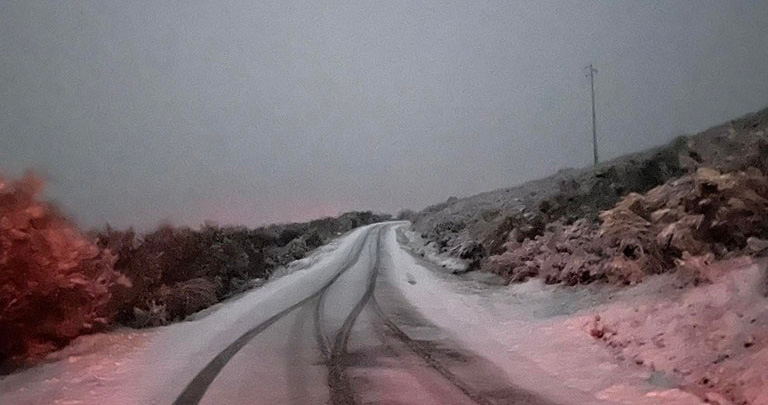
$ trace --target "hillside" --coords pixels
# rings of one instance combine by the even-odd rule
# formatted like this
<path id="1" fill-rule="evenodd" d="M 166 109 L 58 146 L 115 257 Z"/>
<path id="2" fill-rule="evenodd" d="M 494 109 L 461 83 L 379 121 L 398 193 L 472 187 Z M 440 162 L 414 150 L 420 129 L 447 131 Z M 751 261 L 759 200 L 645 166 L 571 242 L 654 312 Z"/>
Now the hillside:
<path id="1" fill-rule="evenodd" d="M 768 108 L 690 136 L 682 136 L 663 146 L 603 162 L 596 166 L 580 169 L 563 169 L 554 175 L 513 187 L 501 189 L 464 198 L 451 198 L 444 202 L 426 208 L 411 218 L 415 230 L 428 240 L 433 241 L 440 252 L 465 260 L 470 270 L 486 267 L 490 256 L 502 253 L 509 234 L 513 229 L 519 242 L 540 235 L 547 224 L 559 220 L 569 224 L 583 218 L 591 222 L 597 222 L 599 212 L 611 208 L 624 196 L 632 192 L 643 192 L 702 167 L 709 167 L 725 174 L 754 167 L 765 171 L 768 164 L 768 138 L 765 131 L 768 126 Z"/>
<path id="2" fill-rule="evenodd" d="M 462 199 L 451 199 L 413 215 L 413 227 L 428 243 L 416 251 L 433 259 L 437 258 L 456 273 L 474 270 L 499 276 L 507 284 L 524 282 L 566 285 L 564 294 L 582 293 L 601 298 L 585 309 L 565 316 L 563 321 L 580 329 L 627 367 L 643 370 L 651 381 L 660 381 L 696 395 L 711 404 L 768 404 L 768 383 L 763 374 L 768 353 L 768 263 L 764 258 L 768 252 L 768 109 L 710 129 L 699 134 L 679 138 L 665 146 L 578 170 L 563 170 L 547 178 Z M 515 288 L 508 287 L 508 294 L 516 297 Z"/>

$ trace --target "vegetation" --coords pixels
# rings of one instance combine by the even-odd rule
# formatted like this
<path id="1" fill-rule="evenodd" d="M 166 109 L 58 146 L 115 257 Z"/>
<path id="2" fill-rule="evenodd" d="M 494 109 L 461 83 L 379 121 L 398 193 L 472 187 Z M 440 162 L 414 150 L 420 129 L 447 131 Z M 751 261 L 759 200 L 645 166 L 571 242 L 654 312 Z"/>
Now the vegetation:
<path id="1" fill-rule="evenodd" d="M 644 194 L 632 193 L 622 199 L 615 207 L 600 214 L 599 225 L 583 219 L 569 225 L 557 221 L 546 225 L 540 234 L 534 237 L 521 237 L 516 228 L 511 232 L 504 252 L 489 259 L 487 269 L 512 281 L 520 281 L 530 277 L 540 276 L 550 283 L 562 282 L 572 285 L 601 280 L 619 284 L 634 284 L 648 275 L 679 269 L 686 282 L 697 284 L 709 281 L 711 275 L 704 274 L 705 265 L 718 260 L 744 255 L 762 256 L 768 252 L 768 177 L 755 167 L 747 170 L 724 174 L 712 169 L 700 168 L 695 172 L 655 188 Z"/>
<path id="2" fill-rule="evenodd" d="M 767 240 L 763 191 L 768 167 L 768 108 L 695 135 L 679 137 L 667 145 L 581 169 L 564 169 L 549 177 L 517 186 L 444 202 L 427 208 L 412 217 L 414 228 L 441 252 L 466 260 L 468 270 L 480 269 L 499 274 L 511 283 L 539 276 L 550 283 L 581 284 L 597 281 L 632 285 L 647 274 L 696 267 L 695 263 L 703 263 L 739 254 L 762 255 Z"/>
<path id="3" fill-rule="evenodd" d="M 350 212 L 335 218 L 325 218 L 303 223 L 275 225 L 254 229 L 207 224 L 198 229 L 165 225 L 145 235 L 138 235 L 133 229 L 117 230 L 110 227 L 85 235 L 59 214 L 54 207 L 38 200 L 43 182 L 31 175 L 10 184 L 0 179 L 0 365 L 6 369 L 37 359 L 80 335 L 120 325 L 135 327 L 157 326 L 176 321 L 262 282 L 278 267 L 300 258 L 340 234 L 356 227 L 385 220 L 390 217 L 369 212 Z"/>
<path id="4" fill-rule="evenodd" d="M 109 252 L 99 248 L 80 234 L 74 226 L 63 218 L 50 206 L 37 200 L 43 183 L 33 176 L 27 176 L 20 181 L 9 183 L 0 179 L 0 363 L 17 363 L 23 358 L 35 359 L 81 334 L 101 329 L 109 323 L 109 319 L 104 317 L 106 308 L 112 298 L 111 288 L 116 285 L 130 285 L 128 281 L 112 269 L 116 257 Z"/>
<path id="5" fill-rule="evenodd" d="M 128 277 L 133 282 L 130 287 L 116 286 L 114 293 L 118 298 L 112 301 L 110 308 L 111 318 L 120 323 L 134 327 L 155 326 L 178 320 L 242 291 L 268 278 L 274 269 L 305 256 L 308 252 L 328 242 L 331 238 L 360 226 L 388 219 L 388 217 L 367 212 L 350 212 L 335 218 L 325 218 L 303 223 L 283 224 L 254 229 L 239 227 L 221 227 L 209 223 L 196 230 L 184 227 L 163 226 L 139 238 L 133 230 L 121 231 L 110 228 L 94 233 L 98 246 L 117 255 L 115 269 Z"/>

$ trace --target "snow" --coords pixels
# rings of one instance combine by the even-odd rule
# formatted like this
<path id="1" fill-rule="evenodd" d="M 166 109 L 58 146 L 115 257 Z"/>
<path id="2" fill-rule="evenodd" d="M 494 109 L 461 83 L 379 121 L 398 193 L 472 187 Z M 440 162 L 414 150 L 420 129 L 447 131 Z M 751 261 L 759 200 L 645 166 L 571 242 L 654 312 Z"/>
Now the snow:
<path id="1" fill-rule="evenodd" d="M 425 258 L 429 262 L 434 263 L 451 272 L 456 271 L 460 272 L 466 270 L 467 266 L 466 262 L 462 260 L 440 252 L 440 251 L 435 242 L 423 238 L 417 233 L 409 230 L 407 236 L 410 249 L 415 253 Z"/>
<path id="2" fill-rule="evenodd" d="M 138 331 L 125 329 L 78 338 L 69 347 L 50 355 L 43 364 L 0 378 L 0 404 L 108 404 L 112 405 L 133 404 L 170 404 L 198 371 L 223 348 L 244 332 L 294 304 L 317 290 L 335 275 L 359 238 L 370 226 L 359 228 L 328 245 L 319 249 L 308 258 L 293 265 L 280 278 L 272 279 L 263 286 L 208 309 L 187 321 L 163 327 Z"/>
<path id="3" fill-rule="evenodd" d="M 748 307 L 754 296 L 746 293 L 757 275 L 756 270 L 743 270 L 754 278 L 740 283 L 736 274 L 730 284 L 716 284 L 695 294 L 659 295 L 656 301 L 648 299 L 670 280 L 660 278 L 628 290 L 605 288 L 569 289 L 545 285 L 536 280 L 512 286 L 493 285 L 484 280 L 452 275 L 450 270 L 421 260 L 400 246 L 397 232 L 408 233 L 403 224 L 386 227 L 384 240 L 393 266 L 383 276 L 427 319 L 466 349 L 490 361 L 519 387 L 536 392 L 553 401 L 566 404 L 690 405 L 703 403 L 695 396 L 676 388 L 679 381 L 663 370 L 651 371 L 630 361 L 618 361 L 615 352 L 589 334 L 597 313 L 609 325 L 641 337 L 655 327 L 684 324 L 671 322 L 682 313 L 672 305 L 681 302 L 701 309 L 720 308 L 722 326 L 738 331 L 732 339 L 744 339 L 742 320 L 729 315 L 725 309 L 733 307 L 734 291 L 745 314 L 763 316 Z M 217 353 L 241 334 L 313 293 L 335 275 L 370 226 L 358 229 L 315 252 L 312 256 L 291 265 L 261 287 L 208 309 L 183 322 L 164 327 L 142 330 L 119 329 L 109 333 L 81 337 L 66 349 L 50 355 L 46 363 L 0 378 L 0 404 L 170 404 L 191 379 Z M 757 344 L 759 350 L 743 352 L 743 356 L 753 356 L 753 365 L 767 360 L 768 353 Z M 744 371 L 745 379 L 752 382 L 765 378 L 758 367 Z M 657 325 L 642 323 L 651 314 Z M 698 348 L 689 348 L 685 355 L 691 355 Z M 660 352 L 650 354 L 659 357 L 668 354 Z M 766 395 L 759 390 L 753 395 Z"/>
<path id="4" fill-rule="evenodd" d="M 644 294 L 624 297 L 624 305 L 598 308 L 601 317 L 599 325 L 606 333 L 603 339 L 618 350 L 623 357 L 642 362 L 645 367 L 670 372 L 705 397 L 716 398 L 727 392 L 738 402 L 745 400 L 753 404 L 768 404 L 768 376 L 764 373 L 768 360 L 768 306 L 764 294 L 766 263 L 743 258 L 711 265 L 708 271 L 716 275 L 712 283 L 693 288 L 678 290 L 669 279 L 659 278 L 647 288 Z M 728 404 L 722 398 L 717 403 Z"/>
<path id="5" fill-rule="evenodd" d="M 507 374 L 509 380 L 529 390 L 543 393 L 552 400 L 563 403 L 648 405 L 653 404 L 676 405 L 702 404 L 698 397 L 669 386 L 664 380 L 630 364 L 618 363 L 613 354 L 589 335 L 587 327 L 591 318 L 590 308 L 610 299 L 611 291 L 567 291 L 561 288 L 544 285 L 538 280 L 507 287 L 495 286 L 469 279 L 462 280 L 447 274 L 442 268 L 418 259 L 404 249 L 390 248 L 397 272 L 387 274 L 388 278 L 424 316 L 439 327 L 452 333 L 452 337 L 466 348 L 492 361 Z M 387 234 L 387 243 L 395 248 L 398 243 L 396 231 Z M 412 238 L 408 230 L 400 228 L 402 242 Z"/>

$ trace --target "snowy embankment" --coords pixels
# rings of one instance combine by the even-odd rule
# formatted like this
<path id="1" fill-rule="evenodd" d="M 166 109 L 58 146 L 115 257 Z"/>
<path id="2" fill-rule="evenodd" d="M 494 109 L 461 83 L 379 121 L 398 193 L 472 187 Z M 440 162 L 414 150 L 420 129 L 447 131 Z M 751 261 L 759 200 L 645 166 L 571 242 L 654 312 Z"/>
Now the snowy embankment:
<path id="1" fill-rule="evenodd" d="M 678 289 L 672 276 L 657 276 L 644 285 L 633 288 L 621 297 L 623 305 L 603 305 L 592 310 L 598 314 L 592 321 L 591 334 L 607 343 L 620 357 L 649 369 L 663 371 L 675 378 L 689 390 L 698 394 L 714 404 L 768 404 L 768 299 L 764 296 L 768 271 L 768 260 L 757 261 L 747 258 L 714 263 L 709 269 L 717 277 L 712 277 L 712 282 L 693 288 Z"/>
<path id="2" fill-rule="evenodd" d="M 628 308 L 626 302 L 612 302 L 633 294 L 613 288 L 596 288 L 577 290 L 545 285 L 539 280 L 508 286 L 495 286 L 469 278 L 459 279 L 444 268 L 416 258 L 403 250 L 394 259 L 398 269 L 408 269 L 391 275 L 392 282 L 420 312 L 437 326 L 451 332 L 454 338 L 467 348 L 492 361 L 508 375 L 508 379 L 523 388 L 542 393 L 561 403 L 661 404 L 687 405 L 703 403 L 696 396 L 678 389 L 674 378 L 660 372 L 652 372 L 633 363 L 619 361 L 611 351 L 590 336 L 590 330 L 595 314 L 608 309 Z M 397 238 L 411 248 L 421 248 L 418 244 L 409 243 L 416 235 L 402 227 Z M 573 392 L 582 393 L 580 398 Z"/>
<path id="3" fill-rule="evenodd" d="M 210 359 L 244 332 L 294 304 L 319 289 L 335 275 L 367 226 L 360 228 L 319 249 L 309 257 L 294 263 L 282 277 L 271 280 L 261 287 L 216 305 L 183 322 L 157 328 L 141 330 L 121 329 L 108 333 L 80 337 L 65 349 L 49 355 L 44 363 L 0 378 L 0 404 L 106 404 L 115 405 L 172 403 L 181 390 Z"/>

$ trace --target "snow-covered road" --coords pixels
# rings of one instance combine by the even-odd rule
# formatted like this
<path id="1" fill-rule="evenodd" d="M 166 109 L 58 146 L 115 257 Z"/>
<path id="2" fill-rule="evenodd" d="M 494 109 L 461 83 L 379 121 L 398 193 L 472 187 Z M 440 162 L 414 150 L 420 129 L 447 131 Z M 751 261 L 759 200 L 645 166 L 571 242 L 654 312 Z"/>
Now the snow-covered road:
<path id="1" fill-rule="evenodd" d="M 623 395 L 596 395 L 596 384 L 572 384 L 574 371 L 554 373 L 514 350 L 522 341 L 509 338 L 519 325 L 493 318 L 489 311 L 448 286 L 399 245 L 396 230 L 406 224 L 394 222 L 361 227 L 293 266 L 297 269 L 250 292 L 201 313 L 192 320 L 143 332 L 124 330 L 79 339 L 72 346 L 51 357 L 50 362 L 0 379 L 0 403 L 5 404 L 196 404 L 573 404 L 634 403 L 693 404 L 698 402 L 684 395 L 646 397 L 647 390 L 633 390 L 637 400 L 612 400 Z M 566 365 L 572 353 L 559 353 Z M 587 380 L 588 371 L 575 371 Z"/>
<path id="2" fill-rule="evenodd" d="M 451 343 L 432 325 L 421 317 L 387 280 L 387 273 L 395 271 L 393 256 L 399 249 L 387 235 L 395 225 L 386 224 L 368 227 L 354 237 L 353 247 L 345 252 L 346 257 L 331 279 L 307 296 L 293 296 L 297 302 L 246 332 L 218 354 L 194 377 L 174 402 L 178 404 L 228 404 L 251 403 L 288 404 L 326 403 L 341 404 L 372 403 L 464 404 L 521 403 L 530 404 L 550 404 L 535 395 L 507 383 L 490 363 Z M 405 333 L 406 328 L 418 332 L 421 336 Z"/>

